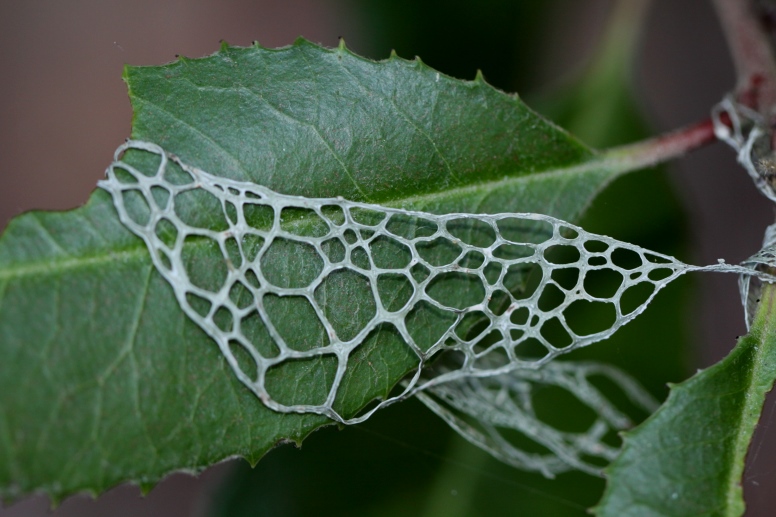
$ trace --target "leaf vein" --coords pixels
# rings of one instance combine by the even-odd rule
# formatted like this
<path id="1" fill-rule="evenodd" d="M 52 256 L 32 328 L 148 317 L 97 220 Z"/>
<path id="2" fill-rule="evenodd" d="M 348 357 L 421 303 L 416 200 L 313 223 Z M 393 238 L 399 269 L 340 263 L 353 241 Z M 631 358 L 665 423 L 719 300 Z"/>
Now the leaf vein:
<path id="1" fill-rule="evenodd" d="M 159 112 L 184 126 L 207 141 L 221 154 L 229 159 L 233 164 L 243 175 L 243 179 L 247 180 L 251 177 L 240 161 L 212 137 L 185 120 L 163 108 L 159 105 L 149 100 L 135 96 L 134 98 Z"/>
<path id="2" fill-rule="evenodd" d="M 342 64 L 342 69 L 352 78 L 361 89 L 368 93 L 374 93 L 385 100 L 388 104 L 393 106 L 397 113 L 423 137 L 429 142 L 432 148 L 444 165 L 450 177 L 460 184 L 464 183 L 454 172 L 449 162 L 438 147 L 434 139 L 427 133 L 405 112 L 399 106 L 396 101 L 377 91 L 371 90 L 364 84 L 359 77 Z"/>

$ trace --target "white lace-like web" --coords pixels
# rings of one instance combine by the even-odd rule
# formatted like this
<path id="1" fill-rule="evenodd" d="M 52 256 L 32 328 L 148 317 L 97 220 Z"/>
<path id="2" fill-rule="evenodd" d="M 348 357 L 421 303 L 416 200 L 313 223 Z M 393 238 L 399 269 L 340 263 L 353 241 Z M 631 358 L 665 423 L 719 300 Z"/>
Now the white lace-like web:
<path id="1" fill-rule="evenodd" d="M 317 413 L 343 423 L 360 423 L 384 405 L 425 390 L 423 401 L 469 439 L 509 463 L 551 475 L 571 467 L 595 472 L 600 466 L 591 456 L 610 460 L 615 450 L 602 439 L 607 432 L 627 426 L 629 421 L 588 380 L 593 373 L 611 379 L 641 408 L 653 409 L 654 401 L 616 369 L 599 365 L 549 363 L 557 356 L 607 338 L 643 311 L 659 289 L 687 271 L 706 270 L 752 274 L 751 270 L 722 263 L 705 267 L 689 266 L 671 257 L 612 239 L 545 215 L 524 213 L 439 215 L 348 201 L 340 198 L 317 199 L 279 194 L 260 185 L 217 177 L 186 164 L 157 145 L 137 140 L 122 144 L 99 186 L 111 194 L 122 223 L 145 241 L 157 270 L 171 285 L 184 312 L 216 342 L 237 377 L 271 409 L 282 412 Z M 342 391 L 355 390 L 357 376 L 380 367 L 363 354 L 388 341 L 401 344 L 398 354 L 409 359 L 402 387 L 354 418 L 344 417 Z M 536 418 L 531 401 L 534 386 L 562 387 L 598 415 L 586 432 L 558 432 Z M 518 430 L 551 454 L 525 453 L 506 442 L 496 428 Z M 325 393 L 317 400 L 301 392 L 316 386 Z"/>
<path id="2" fill-rule="evenodd" d="M 766 129 L 767 125 L 758 112 L 735 102 L 729 95 L 712 110 L 712 117 L 716 137 L 727 143 L 736 151 L 738 160 L 762 194 L 772 201 L 776 203 L 776 164 L 770 155 L 770 132 Z M 744 308 L 746 325 L 749 330 L 759 300 L 761 289 L 761 275 L 750 273 L 754 271 L 762 272 L 776 268 L 776 224 L 772 224 L 766 229 L 761 250 L 742 263 L 750 272 L 743 272 L 739 278 L 739 291 Z M 727 116 L 729 126 L 723 119 L 723 115 Z"/>
<path id="3" fill-rule="evenodd" d="M 628 376 L 616 368 L 598 363 L 556 361 L 536 370 L 521 371 L 519 375 L 503 375 L 481 378 L 472 377 L 432 387 L 433 396 L 421 391 L 416 395 L 430 408 L 468 440 L 506 463 L 525 470 L 536 470 L 548 477 L 574 468 L 597 475 L 601 466 L 614 459 L 620 449 L 605 442 L 605 435 L 613 430 L 627 429 L 633 425 L 631 419 L 611 403 L 590 379 L 596 377 L 605 378 L 616 384 L 635 406 L 648 414 L 657 409 L 657 402 Z M 536 390 L 557 387 L 571 394 L 596 416 L 584 432 L 564 432 L 542 421 L 535 406 L 534 397 Z M 502 433 L 504 429 L 517 431 L 535 444 L 542 445 L 546 452 L 527 452 L 506 439 Z"/>

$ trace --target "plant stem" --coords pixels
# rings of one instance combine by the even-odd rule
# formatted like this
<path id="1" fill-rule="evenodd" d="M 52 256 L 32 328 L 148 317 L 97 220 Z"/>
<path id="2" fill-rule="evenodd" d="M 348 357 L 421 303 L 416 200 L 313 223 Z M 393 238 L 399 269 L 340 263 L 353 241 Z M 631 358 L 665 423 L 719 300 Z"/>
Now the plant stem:
<path id="1" fill-rule="evenodd" d="M 625 170 L 632 170 L 655 165 L 681 156 L 688 152 L 716 141 L 712 119 L 708 118 L 700 122 L 642 141 L 610 149 L 604 152 L 605 159 L 619 162 Z"/>
<path id="2" fill-rule="evenodd" d="M 737 0 L 714 0 L 732 55 L 738 79 L 736 90 L 737 101 L 761 113 L 772 127 L 776 127 L 776 56 L 764 26 L 757 17 L 751 1 Z M 651 166 L 680 156 L 690 151 L 716 141 L 712 119 L 707 120 L 643 141 L 604 151 L 605 159 L 618 163 L 622 170 L 631 170 Z"/>
<path id="3" fill-rule="evenodd" d="M 776 61 L 771 43 L 763 25 L 757 17 L 751 1 L 735 0 L 713 0 L 730 48 L 737 76 L 737 93 L 738 101 L 760 112 L 769 122 L 773 122 L 776 114 Z"/>

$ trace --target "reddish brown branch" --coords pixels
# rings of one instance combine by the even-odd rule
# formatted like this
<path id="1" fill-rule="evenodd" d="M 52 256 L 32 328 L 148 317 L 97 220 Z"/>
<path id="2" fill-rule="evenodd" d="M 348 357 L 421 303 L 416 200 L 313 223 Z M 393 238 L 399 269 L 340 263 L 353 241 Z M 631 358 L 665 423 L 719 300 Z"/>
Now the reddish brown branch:
<path id="1" fill-rule="evenodd" d="M 629 170 L 651 166 L 672 159 L 679 157 L 687 153 L 716 141 L 713 120 L 709 118 L 702 121 L 647 140 L 611 149 L 605 153 L 607 157 L 626 163 Z M 729 117 L 724 112 L 719 118 L 724 124 L 730 125 Z"/>
<path id="2" fill-rule="evenodd" d="M 772 45 L 765 28 L 754 9 L 751 0 L 715 0 L 715 5 L 726 36 L 736 70 L 738 81 L 736 92 L 738 101 L 756 110 L 766 117 L 772 122 L 776 113 L 776 62 Z"/>

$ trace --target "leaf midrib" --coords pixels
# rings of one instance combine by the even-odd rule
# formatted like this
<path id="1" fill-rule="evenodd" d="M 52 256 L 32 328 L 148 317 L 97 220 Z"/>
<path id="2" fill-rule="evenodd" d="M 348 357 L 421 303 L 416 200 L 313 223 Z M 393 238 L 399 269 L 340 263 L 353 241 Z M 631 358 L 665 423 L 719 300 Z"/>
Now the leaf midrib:
<path id="1" fill-rule="evenodd" d="M 446 197 L 461 196 L 485 191 L 490 192 L 524 182 L 540 181 L 554 177 L 571 176 L 597 170 L 611 170 L 611 179 L 631 169 L 627 164 L 616 159 L 609 159 L 605 153 L 574 166 L 494 180 L 451 188 L 442 191 L 384 200 L 381 205 L 391 207 L 424 206 Z M 143 257 L 149 257 L 143 242 L 138 238 L 133 248 L 125 247 L 121 251 L 111 250 L 90 254 L 71 255 L 66 257 L 59 256 L 35 262 L 0 267 L 0 280 L 11 280 L 29 276 L 56 275 L 70 270 L 113 263 L 118 260 L 136 260 Z M 598 188 L 603 188 L 607 182 L 603 182 Z M 0 247 L 3 243 L 3 235 L 0 239 Z"/>
<path id="2" fill-rule="evenodd" d="M 145 256 L 150 262 L 150 257 L 144 246 L 139 246 L 119 251 L 110 250 L 104 253 L 91 254 L 63 257 L 56 257 L 50 260 L 30 263 L 28 262 L 23 265 L 15 265 L 0 269 L 0 281 L 12 280 L 28 276 L 57 275 L 69 270 L 114 263 L 120 260 L 133 260 Z"/>

